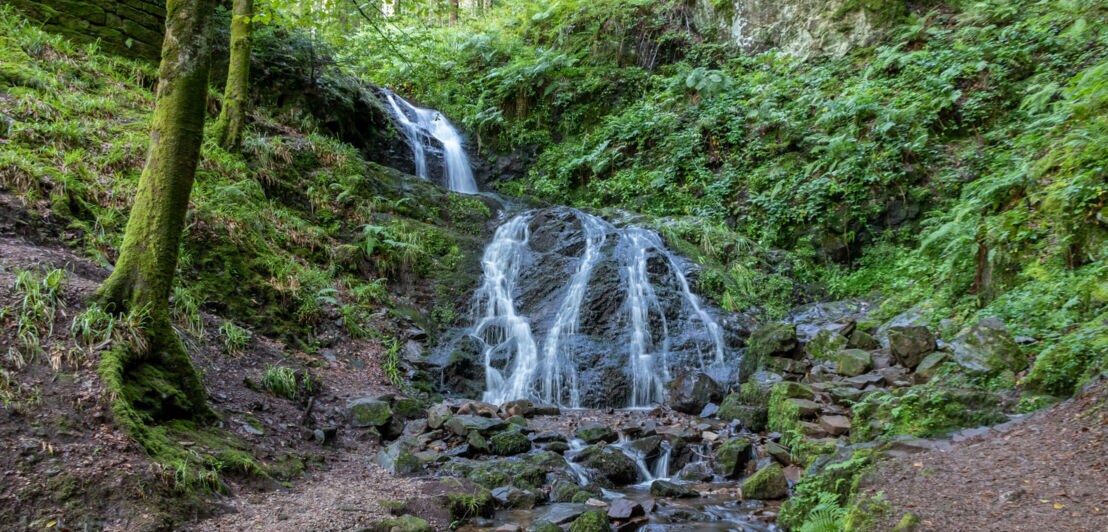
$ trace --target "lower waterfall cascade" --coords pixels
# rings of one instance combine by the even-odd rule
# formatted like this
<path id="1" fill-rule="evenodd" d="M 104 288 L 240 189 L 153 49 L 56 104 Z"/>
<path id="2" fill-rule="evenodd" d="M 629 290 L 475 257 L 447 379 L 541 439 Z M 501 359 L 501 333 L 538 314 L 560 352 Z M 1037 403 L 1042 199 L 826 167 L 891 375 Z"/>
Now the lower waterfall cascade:
<path id="1" fill-rule="evenodd" d="M 588 406 L 648 407 L 665 401 L 667 384 L 678 369 L 730 371 L 738 362 L 727 358 L 728 348 L 721 325 L 690 287 L 686 262 L 668 250 L 657 233 L 640 227 L 619 227 L 597 216 L 575 209 L 562 207 L 521 212 L 502 223 L 482 255 L 483 282 L 474 295 L 473 324 L 465 333 L 479 344 L 485 379 L 484 401 L 495 404 L 522 398 L 573 408 Z M 589 357 L 607 358 L 608 369 L 602 377 L 583 379 L 581 362 Z M 611 380 L 626 380 L 619 393 L 585 396 L 588 385 Z M 551 232 L 549 224 L 571 234 L 543 235 L 540 243 L 535 234 Z M 549 293 L 538 301 L 526 291 L 536 289 Z M 549 280 L 558 286 L 535 286 L 535 278 Z M 598 320 L 609 326 L 607 331 L 598 331 Z M 549 268 L 557 270 L 556 274 L 539 273 Z M 611 282 L 600 284 L 601 276 Z"/>

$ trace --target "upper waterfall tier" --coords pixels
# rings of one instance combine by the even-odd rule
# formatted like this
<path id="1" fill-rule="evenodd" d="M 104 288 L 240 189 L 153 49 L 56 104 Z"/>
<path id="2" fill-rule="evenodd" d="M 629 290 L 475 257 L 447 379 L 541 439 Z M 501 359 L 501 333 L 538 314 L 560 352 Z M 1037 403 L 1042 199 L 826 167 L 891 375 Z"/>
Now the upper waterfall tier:
<path id="1" fill-rule="evenodd" d="M 435 110 L 417 107 L 393 92 L 384 90 L 390 113 L 413 152 L 413 159 L 416 175 L 424 179 L 430 179 L 431 173 L 428 160 L 429 154 L 442 164 L 446 179 L 445 185 L 452 191 L 470 194 L 474 194 L 478 192 L 471 165 L 464 149 L 460 134 L 443 114 Z"/>
<path id="2" fill-rule="evenodd" d="M 571 407 L 643 407 L 664 402 L 668 382 L 681 370 L 704 369 L 724 382 L 733 377 L 738 341 L 721 322 L 720 312 L 706 306 L 690 288 L 690 264 L 667 250 L 658 234 L 638 227 L 618 227 L 594 215 L 574 209 L 561 207 L 523 212 L 502 224 L 482 257 L 483 280 L 474 297 L 472 327 L 457 332 L 448 348 L 451 358 L 471 356 L 484 381 L 483 400 L 495 403 L 524 398 Z"/>

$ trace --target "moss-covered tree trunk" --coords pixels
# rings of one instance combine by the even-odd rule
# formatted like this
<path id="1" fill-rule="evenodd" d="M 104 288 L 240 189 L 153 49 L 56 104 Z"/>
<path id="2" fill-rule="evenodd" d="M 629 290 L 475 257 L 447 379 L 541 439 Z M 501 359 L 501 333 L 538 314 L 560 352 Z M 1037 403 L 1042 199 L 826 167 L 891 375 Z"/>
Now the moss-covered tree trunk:
<path id="1" fill-rule="evenodd" d="M 165 36 L 148 153 L 116 266 L 96 295 L 100 301 L 118 312 L 136 312 L 143 317 L 143 342 L 113 347 L 101 360 L 101 374 L 116 397 L 116 412 L 132 430 L 146 422 L 181 417 L 203 418 L 210 415 L 203 386 L 171 324 L 168 312 L 168 301 L 178 257 L 179 246 L 202 141 L 210 60 L 210 24 L 214 0 L 168 0 Z"/>
<path id="2" fill-rule="evenodd" d="M 253 0 L 234 0 L 230 37 L 230 53 L 228 73 L 224 94 L 223 105 L 216 128 L 217 141 L 227 151 L 237 151 L 240 147 L 242 131 L 244 127 L 253 38 Z"/>

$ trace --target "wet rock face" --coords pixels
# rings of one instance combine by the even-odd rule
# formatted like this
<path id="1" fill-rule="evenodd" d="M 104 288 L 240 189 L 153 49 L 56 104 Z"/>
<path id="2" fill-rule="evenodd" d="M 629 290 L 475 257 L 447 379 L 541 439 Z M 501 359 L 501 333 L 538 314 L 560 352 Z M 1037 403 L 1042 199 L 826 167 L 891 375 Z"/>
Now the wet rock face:
<path id="1" fill-rule="evenodd" d="M 629 238 L 628 231 L 601 220 L 599 224 L 588 223 L 580 212 L 563 206 L 530 211 L 518 264 L 518 276 L 510 286 L 515 315 L 525 318 L 539 356 L 540 371 L 553 330 L 558 330 L 557 351 L 575 376 L 580 407 L 621 407 L 633 404 L 633 390 L 643 390 L 641 380 L 635 380 L 631 362 L 633 327 L 629 258 L 642 247 L 643 274 L 650 284 L 642 343 L 661 379 L 651 403 L 663 402 L 665 382 L 685 368 L 702 368 L 716 358 L 715 340 L 720 337 L 726 362 L 710 371 L 715 379 L 733 378 L 734 364 L 747 332 L 741 320 L 725 319 L 725 314 L 697 297 L 699 308 L 719 325 L 713 333 L 686 296 L 682 274 L 691 288 L 695 267 L 672 255 L 667 250 Z M 485 346 L 494 345 L 504 328 L 490 327 L 478 338 L 470 337 L 472 322 L 449 332 L 431 358 L 442 371 L 441 383 L 445 391 L 478 398 L 486 389 Z M 570 326 L 555 328 L 571 295 L 571 282 L 588 256 L 594 257 L 583 292 L 579 293 L 578 319 Z M 494 352 L 489 365 L 504 375 L 511 371 L 518 347 L 507 344 Z M 719 402 L 722 397 L 710 392 L 708 401 L 695 400 L 697 413 L 708 402 Z M 552 403 L 571 404 L 568 391 Z M 701 385 L 694 392 L 704 395 Z"/>
<path id="2" fill-rule="evenodd" d="M 895 1 L 850 2 L 845 0 L 734 0 L 721 2 L 704 0 L 698 0 L 695 4 L 695 20 L 699 25 L 708 27 L 715 26 L 726 32 L 734 44 L 749 52 L 758 52 L 773 48 L 777 48 L 788 54 L 805 58 L 823 56 L 841 56 L 853 49 L 873 43 L 904 9 L 904 3 Z"/>
<path id="3" fill-rule="evenodd" d="M 703 410 L 708 403 L 717 403 L 723 399 L 723 388 L 706 373 L 698 371 L 680 373 L 670 384 L 669 399 L 669 406 L 677 411 L 689 414 L 695 414 Z"/>

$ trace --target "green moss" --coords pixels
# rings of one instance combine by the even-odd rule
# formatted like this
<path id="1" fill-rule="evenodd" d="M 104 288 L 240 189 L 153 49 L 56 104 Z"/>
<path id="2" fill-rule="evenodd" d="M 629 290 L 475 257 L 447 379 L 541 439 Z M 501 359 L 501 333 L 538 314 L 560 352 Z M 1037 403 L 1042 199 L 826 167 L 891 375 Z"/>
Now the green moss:
<path id="1" fill-rule="evenodd" d="M 518 430 L 506 430 L 495 434 L 489 438 L 489 449 L 495 454 L 502 456 L 509 456 L 524 453 L 530 450 L 532 445 L 526 434 Z"/>
<path id="2" fill-rule="evenodd" d="M 897 435 L 907 435 L 925 437 L 941 436 L 959 428 L 995 424 L 1007 418 L 1001 413 L 997 396 L 989 391 L 959 388 L 951 388 L 929 384 L 868 395 L 854 407 L 851 436 L 854 441 L 865 441 Z"/>
<path id="3" fill-rule="evenodd" d="M 464 522 L 469 519 L 477 517 L 490 517 L 494 509 L 493 500 L 489 491 L 483 489 L 478 491 L 469 493 L 451 493 L 447 494 L 448 506 L 452 519 L 459 522 Z"/>
<path id="4" fill-rule="evenodd" d="M 773 463 L 750 476 L 743 481 L 741 485 L 742 494 L 744 499 L 778 499 L 783 498 L 787 495 L 788 487 L 786 478 L 783 470 L 779 464 Z"/>
<path id="5" fill-rule="evenodd" d="M 570 532 L 606 532 L 610 530 L 607 514 L 602 510 L 591 510 L 582 514 L 574 520 L 569 529 Z"/>

